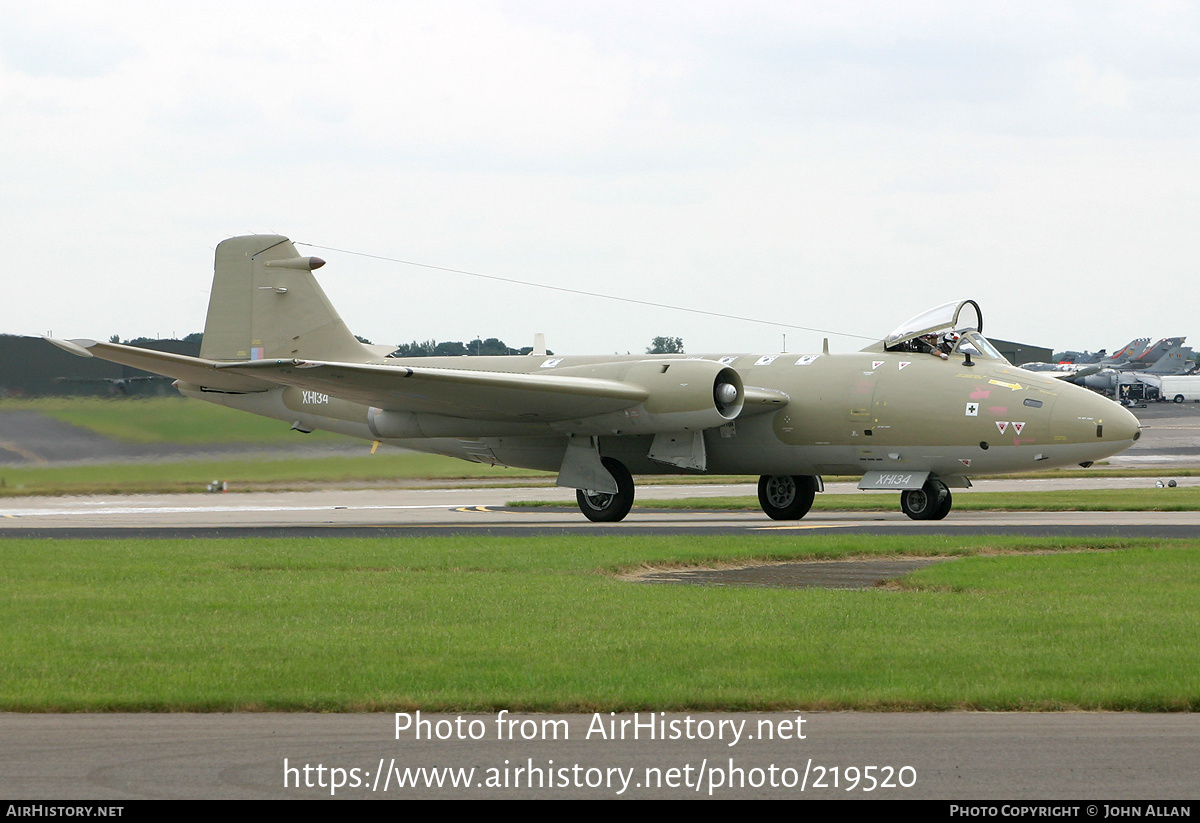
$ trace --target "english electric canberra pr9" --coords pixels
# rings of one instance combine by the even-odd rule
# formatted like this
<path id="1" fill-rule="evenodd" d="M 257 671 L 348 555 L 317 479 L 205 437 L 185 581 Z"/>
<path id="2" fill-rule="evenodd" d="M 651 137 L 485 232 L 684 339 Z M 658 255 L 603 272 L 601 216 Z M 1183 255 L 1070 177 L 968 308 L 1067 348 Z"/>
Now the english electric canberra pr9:
<path id="1" fill-rule="evenodd" d="M 982 316 L 974 300 L 947 303 L 910 320 L 884 339 L 856 353 L 609 356 L 510 356 L 393 358 L 392 347 L 361 344 L 347 328 L 311 273 L 324 261 L 301 255 L 285 236 L 255 235 L 227 239 L 216 249 L 215 274 L 199 358 L 92 340 L 50 340 L 80 357 L 97 357 L 173 378 L 183 395 L 285 421 L 300 431 L 324 430 L 465 460 L 558 472 L 557 484 L 576 489 L 580 510 L 592 521 L 620 521 L 634 500 L 633 474 L 757 474 L 760 505 L 772 519 L 799 519 L 807 513 L 825 475 L 861 475 L 860 489 L 897 489 L 904 513 L 917 520 L 944 518 L 952 506 L 951 488 L 969 488 L 968 477 L 1090 463 L 1120 452 L 1140 437 L 1138 420 L 1116 403 L 1081 387 L 1010 365 L 982 334 Z"/>

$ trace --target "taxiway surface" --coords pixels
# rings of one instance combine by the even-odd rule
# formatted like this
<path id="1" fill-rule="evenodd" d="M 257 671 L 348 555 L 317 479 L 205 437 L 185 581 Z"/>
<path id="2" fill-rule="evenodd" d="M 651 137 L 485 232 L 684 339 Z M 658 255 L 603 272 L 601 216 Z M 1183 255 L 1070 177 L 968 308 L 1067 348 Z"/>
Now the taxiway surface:
<path id="1" fill-rule="evenodd" d="M 209 537 L 259 535 L 313 536 L 323 534 L 393 536 L 489 532 L 495 534 L 574 533 L 582 534 L 677 533 L 735 533 L 752 534 L 802 530 L 847 530 L 904 533 L 1116 534 L 1171 537 L 1200 535 L 1200 512 L 987 512 L 953 511 L 944 522 L 912 521 L 897 510 L 890 512 L 811 512 L 801 521 L 772 521 L 759 511 L 653 509 L 653 500 L 689 497 L 755 496 L 754 484 L 723 485 L 647 485 L 638 487 L 638 508 L 622 523 L 602 524 L 586 521 L 574 505 L 574 490 L 551 487 L 367 490 L 274 493 L 8 498 L 0 502 L 0 536 L 100 537 L 161 536 Z M 978 490 L 1153 487 L 1152 478 L 1084 478 L 1063 480 L 1006 480 L 977 482 Z M 510 506 L 518 500 L 549 500 L 569 504 L 560 508 Z M 854 484 L 828 484 L 829 492 L 851 492 Z M 972 492 L 955 492 L 959 500 Z M 1165 498 L 1175 490 L 1161 489 Z M 879 493 L 890 500 L 896 493 Z"/>

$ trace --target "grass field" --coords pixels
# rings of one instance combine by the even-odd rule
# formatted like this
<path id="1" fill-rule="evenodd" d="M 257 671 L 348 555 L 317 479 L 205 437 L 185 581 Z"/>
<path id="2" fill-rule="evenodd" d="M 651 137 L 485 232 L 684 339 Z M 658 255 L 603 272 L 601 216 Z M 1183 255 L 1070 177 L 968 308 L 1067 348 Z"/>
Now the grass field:
<path id="1" fill-rule="evenodd" d="M 0 602 L 0 711 L 298 710 L 488 710 L 502 707 L 523 711 L 737 709 L 1100 709 L 1156 711 L 1200 709 L 1200 541 L 1036 540 L 1017 538 L 789 537 L 690 537 L 434 538 L 411 540 L 284 540 L 0 541 L 0 574 L 6 595 Z M 965 558 L 916 572 L 895 588 L 864 591 L 789 590 L 651 585 L 618 579 L 619 570 L 748 560 L 952 553 Z"/>
<path id="2" fill-rule="evenodd" d="M 207 403 L 193 401 L 177 396 L 136 399 L 110 399 L 90 397 L 11 399 L 0 401 L 0 410 L 39 412 L 62 422 L 89 430 L 106 437 L 126 443 L 224 444 L 237 443 L 286 446 L 296 444 L 296 435 L 286 423 Z M 317 441 L 346 440 L 343 436 L 317 431 L 307 437 Z"/>
<path id="3" fill-rule="evenodd" d="M 775 536 L 703 537 L 432 538 L 415 540 L 99 541 L 0 539 L 0 621 L 0 711 L 467 710 L 934 709 L 1027 709 L 1200 710 L 1200 541 Z M 230 481 L 234 489 L 295 488 L 429 478 L 507 477 L 515 483 L 546 482 L 549 475 L 387 450 L 368 456 L 285 461 L 250 458 L 198 462 L 0 469 L 0 494 L 86 494 L 199 490 L 215 478 Z M 126 442 L 294 444 L 297 437 L 282 424 L 206 404 L 158 398 L 145 401 L 4 401 L 0 407 L 39 411 Z M 621 580 L 617 573 L 633 569 L 790 559 L 958 554 L 964 559 L 922 570 L 885 589 L 866 591 L 787 590 L 652 585 Z M 1200 507 L 1200 490 L 1184 488 L 955 495 L 955 509 L 1174 510 Z M 895 510 L 895 495 L 818 495 L 815 509 Z M 759 508 L 756 498 L 638 501 L 646 507 Z"/>
<path id="4" fill-rule="evenodd" d="M 554 475 L 529 470 L 490 466 L 442 456 L 383 449 L 371 456 L 365 443 L 362 455 L 315 458 L 271 459 L 238 456 L 220 460 L 29 467 L 0 466 L 0 495 L 75 495 L 200 492 L 213 480 L 229 481 L 232 491 L 282 490 L 311 488 L 315 485 L 339 486 L 425 479 L 447 480 L 469 478 L 506 479 L 522 485 L 532 478 L 551 479 Z"/>

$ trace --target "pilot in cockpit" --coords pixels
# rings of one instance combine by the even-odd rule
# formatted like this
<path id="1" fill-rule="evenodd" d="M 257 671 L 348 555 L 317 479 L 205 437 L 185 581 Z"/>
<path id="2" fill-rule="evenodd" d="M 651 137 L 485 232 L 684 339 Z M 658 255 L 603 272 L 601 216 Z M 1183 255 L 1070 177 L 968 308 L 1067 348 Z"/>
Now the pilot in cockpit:
<path id="1" fill-rule="evenodd" d="M 946 360 L 958 341 L 959 335 L 954 332 L 948 332 L 940 335 L 935 333 L 921 335 L 903 343 L 894 350 L 904 350 L 919 353 L 927 353 L 944 360 Z"/>
<path id="2" fill-rule="evenodd" d="M 940 336 L 939 341 L 938 349 L 944 353 L 943 359 L 953 352 L 961 339 L 962 335 L 957 332 L 952 330 L 944 333 Z"/>

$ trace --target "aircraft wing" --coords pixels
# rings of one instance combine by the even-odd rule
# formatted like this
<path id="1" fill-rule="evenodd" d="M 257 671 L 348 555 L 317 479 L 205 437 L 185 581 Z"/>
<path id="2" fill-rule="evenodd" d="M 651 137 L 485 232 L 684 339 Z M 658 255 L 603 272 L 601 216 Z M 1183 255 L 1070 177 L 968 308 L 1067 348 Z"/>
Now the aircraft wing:
<path id="1" fill-rule="evenodd" d="M 647 399 L 649 393 L 639 386 L 608 379 L 499 372 L 400 365 L 382 365 L 303 360 L 266 360 L 217 364 L 222 372 L 263 379 L 272 383 L 323 392 L 352 401 L 389 410 L 434 413 L 473 419 L 545 422 L 591 416 L 629 408 Z"/>
<path id="2" fill-rule="evenodd" d="M 91 340 L 49 341 L 74 354 L 108 360 L 161 374 L 209 389 L 228 392 L 257 392 L 279 385 L 314 391 L 385 410 L 435 414 L 468 419 L 513 422 L 553 422 L 587 418 L 625 410 L 660 398 L 652 384 L 644 385 L 641 378 L 622 379 L 568 374 L 519 373 L 413 365 L 357 363 L 300 359 L 269 359 L 246 361 L 216 361 Z M 745 417 L 785 406 L 790 399 L 784 392 L 748 386 L 744 391 Z M 697 395 L 712 403 L 712 394 L 692 381 Z M 648 372 L 658 374 L 658 362 Z"/>

